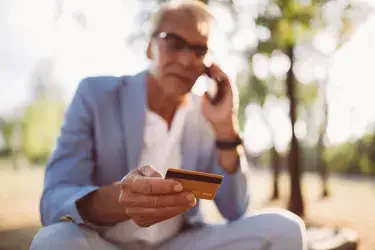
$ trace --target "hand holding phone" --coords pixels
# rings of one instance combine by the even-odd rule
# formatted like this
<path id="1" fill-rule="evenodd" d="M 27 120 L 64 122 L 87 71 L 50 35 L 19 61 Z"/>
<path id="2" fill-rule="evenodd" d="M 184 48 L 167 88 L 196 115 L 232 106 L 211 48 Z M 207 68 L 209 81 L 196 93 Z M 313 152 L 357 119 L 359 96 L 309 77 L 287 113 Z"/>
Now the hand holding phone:
<path id="1" fill-rule="evenodd" d="M 209 86 L 208 91 L 207 91 L 210 98 L 210 102 L 212 105 L 216 105 L 220 103 L 223 99 L 225 94 L 225 84 L 223 79 L 217 78 L 212 77 L 210 73 L 210 67 L 206 66 L 205 69 L 205 74 L 211 79 L 213 83 L 212 84 L 214 85 Z"/>
<path id="2" fill-rule="evenodd" d="M 206 120 L 211 124 L 215 134 L 215 137 L 224 139 L 236 136 L 238 128 L 238 123 L 237 119 L 239 98 L 238 97 L 238 90 L 235 84 L 232 83 L 226 73 L 216 64 L 212 64 L 208 71 L 206 68 L 206 75 L 211 77 L 214 80 L 212 86 L 216 85 L 218 91 L 214 92 L 206 91 L 202 99 L 201 111 Z"/>

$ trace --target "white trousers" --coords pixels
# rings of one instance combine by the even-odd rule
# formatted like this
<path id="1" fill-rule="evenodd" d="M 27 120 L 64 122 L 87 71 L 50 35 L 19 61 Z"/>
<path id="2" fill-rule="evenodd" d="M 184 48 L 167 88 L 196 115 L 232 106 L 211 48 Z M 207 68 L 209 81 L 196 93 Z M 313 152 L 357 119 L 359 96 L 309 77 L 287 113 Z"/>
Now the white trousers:
<path id="1" fill-rule="evenodd" d="M 216 225 L 211 225 L 200 228 L 185 231 L 181 233 L 176 237 L 157 246 L 149 246 L 140 242 L 136 242 L 121 246 L 115 245 L 107 241 L 96 232 L 70 222 L 63 222 L 42 228 L 34 238 L 30 250 L 119 250 L 226 250 L 306 250 L 305 226 L 303 222 L 300 218 L 289 212 L 284 210 L 273 210 L 254 214 L 231 223 Z"/>

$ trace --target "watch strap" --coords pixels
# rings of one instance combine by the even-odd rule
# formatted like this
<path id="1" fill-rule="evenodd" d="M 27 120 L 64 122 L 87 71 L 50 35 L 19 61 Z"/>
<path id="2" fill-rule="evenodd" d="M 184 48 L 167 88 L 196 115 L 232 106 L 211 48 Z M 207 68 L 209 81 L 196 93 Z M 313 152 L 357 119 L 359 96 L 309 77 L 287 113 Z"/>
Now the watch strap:
<path id="1" fill-rule="evenodd" d="M 238 136 L 236 139 L 232 140 L 221 140 L 217 139 L 216 142 L 216 147 L 220 149 L 234 149 L 238 147 L 240 145 L 242 145 L 243 141 L 241 137 Z"/>

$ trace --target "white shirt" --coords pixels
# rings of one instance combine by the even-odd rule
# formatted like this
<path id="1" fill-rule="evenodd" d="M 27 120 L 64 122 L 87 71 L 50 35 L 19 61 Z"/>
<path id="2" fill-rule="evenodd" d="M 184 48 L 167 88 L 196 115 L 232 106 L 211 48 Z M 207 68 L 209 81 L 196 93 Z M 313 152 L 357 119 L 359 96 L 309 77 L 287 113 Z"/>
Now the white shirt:
<path id="1" fill-rule="evenodd" d="M 166 121 L 158 115 L 148 110 L 146 112 L 146 121 L 144 133 L 144 142 L 139 164 L 138 166 L 151 165 L 158 169 L 164 176 L 168 168 L 180 168 L 181 160 L 180 144 L 183 126 L 185 122 L 186 115 L 192 104 L 190 99 L 188 102 L 180 108 L 177 111 L 172 122 L 170 130 L 168 130 L 168 125 Z M 146 242 L 151 245 L 157 244 L 174 236 L 180 230 L 183 223 L 182 215 L 180 215 L 145 228 L 137 226 L 132 220 L 124 221 L 105 231 L 104 236 L 108 239 L 118 243 L 124 243 L 141 240 Z"/>

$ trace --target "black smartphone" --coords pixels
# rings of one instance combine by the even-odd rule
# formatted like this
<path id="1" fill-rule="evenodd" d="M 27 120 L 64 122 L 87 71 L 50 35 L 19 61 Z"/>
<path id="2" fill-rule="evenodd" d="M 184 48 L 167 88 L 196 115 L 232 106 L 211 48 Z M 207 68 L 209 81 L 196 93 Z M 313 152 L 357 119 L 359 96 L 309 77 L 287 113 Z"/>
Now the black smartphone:
<path id="1" fill-rule="evenodd" d="M 208 91 L 207 91 L 210 98 L 210 102 L 212 105 L 216 105 L 220 103 L 222 100 L 224 96 L 224 81 L 221 79 L 216 79 L 212 77 L 211 77 L 209 69 L 209 67 L 206 67 L 205 70 L 205 74 L 211 79 L 213 86 L 208 86 Z"/>

